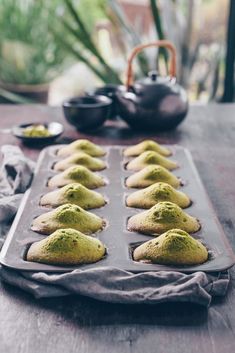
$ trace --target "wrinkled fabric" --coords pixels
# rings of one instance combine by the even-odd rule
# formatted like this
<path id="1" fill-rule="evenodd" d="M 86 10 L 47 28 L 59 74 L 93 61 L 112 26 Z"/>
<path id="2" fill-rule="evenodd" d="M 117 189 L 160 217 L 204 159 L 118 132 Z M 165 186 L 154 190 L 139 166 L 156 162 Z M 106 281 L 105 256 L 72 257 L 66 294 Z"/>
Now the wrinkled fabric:
<path id="1" fill-rule="evenodd" d="M 0 184 L 0 248 L 2 247 L 3 243 L 11 225 L 11 221 L 12 221 L 18 209 L 24 193 L 30 185 L 33 175 L 35 164 L 34 162 L 25 157 L 19 147 L 10 145 L 6 145 L 1 148 Z"/>
<path id="2" fill-rule="evenodd" d="M 23 193 L 26 191 L 32 180 L 35 163 L 25 157 L 19 147 L 10 145 L 2 146 L 1 150 L 3 158 L 0 170 L 0 198 L 17 194 Z"/>
<path id="3" fill-rule="evenodd" d="M 110 267 L 106 267 L 83 270 L 77 269 L 71 272 L 62 274 L 20 271 L 12 270 L 2 266 L 0 270 L 0 275 L 3 281 L 20 288 L 32 294 L 37 298 L 62 296 L 74 294 L 86 296 L 99 300 L 113 303 L 134 304 L 138 303 L 145 304 L 154 304 L 166 302 L 190 302 L 209 307 L 213 296 L 225 296 L 229 282 L 229 272 L 225 271 L 221 273 L 211 275 L 203 272 L 196 272 L 192 274 L 188 274 L 172 271 L 147 272 L 136 274 L 118 268 Z M 9 228 L 10 221 L 14 216 L 18 208 L 23 194 L 31 182 L 34 166 L 33 162 L 25 158 L 18 147 L 10 146 L 5 146 L 2 148 L 3 156 L 3 162 L 0 171 L 0 241 L 4 241 L 5 236 Z"/>
<path id="4" fill-rule="evenodd" d="M 178 272 L 170 271 L 148 272 L 138 274 L 134 274 L 117 268 L 108 267 L 85 270 L 75 270 L 69 273 L 61 274 L 55 274 L 39 272 L 37 273 L 23 272 L 19 273 L 5 268 L 1 269 L 1 276 L 4 281 L 17 286 L 31 293 L 37 298 L 62 296 L 72 294 L 77 294 L 108 302 L 115 303 L 134 304 L 138 303 L 147 304 L 154 304 L 166 302 L 190 302 L 199 304 L 205 306 L 209 306 L 213 296 L 222 296 L 226 294 L 227 288 L 229 281 L 229 275 L 226 270 L 223 274 L 213 275 L 209 275 L 202 272 L 198 272 L 191 274 L 185 274 Z"/>

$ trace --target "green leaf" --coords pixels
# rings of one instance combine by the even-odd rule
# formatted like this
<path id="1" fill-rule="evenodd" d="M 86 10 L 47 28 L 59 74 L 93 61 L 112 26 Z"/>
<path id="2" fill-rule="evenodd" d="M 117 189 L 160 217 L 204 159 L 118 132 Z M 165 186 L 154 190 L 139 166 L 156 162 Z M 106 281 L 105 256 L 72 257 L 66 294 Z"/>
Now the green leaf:
<path id="1" fill-rule="evenodd" d="M 138 35 L 136 31 L 133 29 L 125 15 L 125 14 L 120 5 L 116 0 L 108 0 L 109 8 L 114 16 L 116 20 L 119 24 L 123 32 L 124 38 L 125 36 L 126 41 L 129 41 L 129 45 L 132 49 L 136 46 L 142 44 L 141 39 Z M 144 75 L 147 75 L 148 71 L 149 71 L 149 67 L 147 58 L 144 52 L 141 52 L 137 57 L 138 62 L 141 70 Z M 107 8 L 106 10 L 106 16 L 112 21 L 111 17 L 108 13 Z"/>
<path id="2" fill-rule="evenodd" d="M 70 13 L 78 27 L 80 32 L 79 37 L 79 39 L 73 31 L 72 32 L 79 40 L 92 54 L 96 56 L 100 63 L 108 73 L 110 77 L 110 82 L 121 84 L 121 81 L 118 75 L 107 63 L 100 53 L 87 30 L 85 25 L 77 12 L 74 7 L 71 0 L 65 0 L 65 3 Z M 70 31 L 71 33 L 71 29 L 70 27 Z"/>
<path id="3" fill-rule="evenodd" d="M 67 41 L 63 38 L 58 35 L 52 28 L 51 31 L 53 31 L 54 35 L 57 39 L 64 47 L 64 48 L 70 52 L 80 61 L 86 64 L 96 75 L 98 77 L 105 83 L 108 83 L 109 81 L 109 77 L 95 66 L 91 62 L 88 58 L 76 50 L 72 44 Z"/>
<path id="4" fill-rule="evenodd" d="M 162 26 L 161 16 L 156 1 L 158 0 L 150 0 L 150 6 L 153 18 L 156 31 L 157 34 L 159 39 L 161 40 L 165 39 L 165 37 Z M 168 54 L 165 48 L 159 48 L 159 56 L 160 54 L 163 58 L 165 62 L 166 67 L 167 67 L 168 61 Z"/>

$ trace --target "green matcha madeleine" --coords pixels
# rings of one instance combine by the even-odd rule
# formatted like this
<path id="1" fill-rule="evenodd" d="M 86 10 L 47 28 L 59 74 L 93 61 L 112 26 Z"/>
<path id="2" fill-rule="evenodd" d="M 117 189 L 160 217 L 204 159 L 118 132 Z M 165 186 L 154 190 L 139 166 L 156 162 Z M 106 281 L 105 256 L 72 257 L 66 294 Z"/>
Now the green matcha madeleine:
<path id="1" fill-rule="evenodd" d="M 158 153 L 153 151 L 147 151 L 140 154 L 140 155 L 129 162 L 126 167 L 128 171 L 129 170 L 138 171 L 149 165 L 159 165 L 169 170 L 172 170 L 177 168 L 178 167 L 177 163 L 162 156 Z"/>
<path id="2" fill-rule="evenodd" d="M 94 214 L 86 211 L 77 205 L 69 204 L 64 205 L 60 206 L 53 210 L 45 213 L 41 215 L 34 219 L 32 224 L 31 229 L 36 232 L 47 235 L 53 233 L 55 230 L 65 228 L 71 228 L 82 232 L 86 234 L 91 234 L 96 232 L 100 230 L 104 227 L 105 222 L 101 218 Z"/>
<path id="3" fill-rule="evenodd" d="M 69 184 L 74 182 L 79 183 L 86 187 L 90 189 L 94 189 L 105 185 L 105 183 L 104 179 L 100 176 L 90 171 L 90 170 L 83 166 L 73 166 L 54 176 L 50 179 L 49 178 L 48 185 L 50 187 L 62 187 Z"/>
<path id="4" fill-rule="evenodd" d="M 200 225 L 197 219 L 184 212 L 180 207 L 175 204 L 171 202 L 160 202 L 148 210 L 139 213 L 129 218 L 127 227 L 129 231 L 134 231 L 145 234 L 158 235 L 175 228 L 178 228 L 190 233 L 194 233 L 200 229 Z"/>
<path id="5" fill-rule="evenodd" d="M 149 186 L 157 182 L 164 182 L 176 188 L 180 187 L 180 180 L 173 174 L 163 167 L 158 165 L 150 165 L 137 172 L 130 176 L 126 179 L 126 186 L 130 188 L 144 188 Z"/>
<path id="6" fill-rule="evenodd" d="M 97 158 L 93 157 L 92 157 L 86 153 L 82 152 L 77 152 L 79 153 L 75 153 L 68 157 L 56 163 L 53 168 L 54 169 L 58 171 L 63 171 L 70 167 L 78 165 L 86 166 L 89 170 L 94 171 L 99 171 L 105 169 L 106 167 L 105 163 L 101 160 Z"/>
<path id="7" fill-rule="evenodd" d="M 127 197 L 126 202 L 127 206 L 131 207 L 148 209 L 160 202 L 164 201 L 168 201 L 172 202 L 176 204 L 182 208 L 185 208 L 189 206 L 191 202 L 188 196 L 184 193 L 176 190 L 170 185 L 166 183 L 162 182 L 158 182 L 144 189 L 135 192 L 131 194 Z"/>
<path id="8" fill-rule="evenodd" d="M 124 151 L 124 156 L 129 157 L 133 157 L 138 156 L 142 153 L 146 151 L 153 151 L 157 152 L 161 155 L 166 157 L 171 155 L 172 154 L 170 150 L 167 148 L 160 145 L 155 141 L 151 140 L 145 140 L 133 146 L 127 147 Z"/>
<path id="9" fill-rule="evenodd" d="M 42 196 L 40 201 L 40 205 L 45 206 L 52 207 L 56 207 L 68 203 L 74 204 L 79 206 L 84 209 L 88 209 L 99 208 L 105 205 L 105 200 L 103 196 L 99 193 L 88 189 L 82 185 L 78 183 L 71 183 L 59 189 L 50 192 Z"/>
<path id="10" fill-rule="evenodd" d="M 79 152 L 84 152 L 88 154 L 93 157 L 100 157 L 105 155 L 106 153 L 101 147 L 95 144 L 88 140 L 84 139 L 79 139 L 59 149 L 57 153 L 59 157 L 60 156 L 66 157 L 69 156 L 74 153 Z"/>
<path id="11" fill-rule="evenodd" d="M 100 260 L 104 257 L 106 251 L 105 247 L 102 242 L 97 239 L 90 236 L 85 235 L 80 232 L 73 229 L 68 228 L 64 229 L 57 230 L 49 236 L 40 241 L 33 243 L 30 247 L 27 254 L 27 260 L 29 261 L 42 263 L 54 265 L 70 265 L 94 263 Z"/>
<path id="12" fill-rule="evenodd" d="M 168 265 L 196 265 L 204 263 L 208 258 L 208 252 L 205 246 L 199 241 L 195 239 L 183 230 L 179 229 L 172 229 L 161 235 L 157 238 L 146 242 L 141 245 L 134 250 L 133 257 L 135 261 L 142 261 L 161 264 Z"/>

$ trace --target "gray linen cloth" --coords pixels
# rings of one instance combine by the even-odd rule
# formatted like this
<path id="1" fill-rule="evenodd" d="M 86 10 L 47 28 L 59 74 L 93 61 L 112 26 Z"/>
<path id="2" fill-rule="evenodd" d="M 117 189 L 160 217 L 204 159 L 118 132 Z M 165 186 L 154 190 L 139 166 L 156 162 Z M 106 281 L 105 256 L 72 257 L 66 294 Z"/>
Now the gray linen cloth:
<path id="1" fill-rule="evenodd" d="M 189 274 L 171 271 L 148 272 L 136 274 L 131 273 L 118 268 L 107 267 L 85 270 L 81 270 L 77 269 L 69 273 L 61 274 L 46 273 L 40 272 L 14 271 L 2 266 L 0 270 L 0 274 L 3 281 L 27 291 L 33 294 L 36 298 L 62 296 L 73 294 L 81 295 L 91 297 L 99 300 L 116 303 L 133 304 L 139 303 L 146 304 L 155 304 L 165 302 L 192 302 L 206 306 L 210 305 L 213 296 L 225 296 L 229 282 L 229 272 L 227 271 L 211 275 L 200 272 Z M 0 172 L 0 240 L 3 241 L 9 228 L 9 222 L 14 217 L 23 194 L 31 182 L 34 167 L 34 163 L 30 160 L 26 159 L 18 147 L 10 146 L 2 146 L 3 160 Z"/>

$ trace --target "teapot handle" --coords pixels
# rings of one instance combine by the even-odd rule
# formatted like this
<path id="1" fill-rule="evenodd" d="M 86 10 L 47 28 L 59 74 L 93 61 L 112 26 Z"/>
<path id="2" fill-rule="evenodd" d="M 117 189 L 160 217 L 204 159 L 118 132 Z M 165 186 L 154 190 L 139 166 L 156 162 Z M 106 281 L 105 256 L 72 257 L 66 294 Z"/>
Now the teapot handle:
<path id="1" fill-rule="evenodd" d="M 160 40 L 146 44 L 140 45 L 134 48 L 131 53 L 128 59 L 127 75 L 126 84 L 127 91 L 133 83 L 133 75 L 132 64 L 133 60 L 137 54 L 143 50 L 143 49 L 151 47 L 164 47 L 168 49 L 171 53 L 171 58 L 169 66 L 169 74 L 171 78 L 176 77 L 176 50 L 174 46 L 170 41 L 164 40 Z"/>

